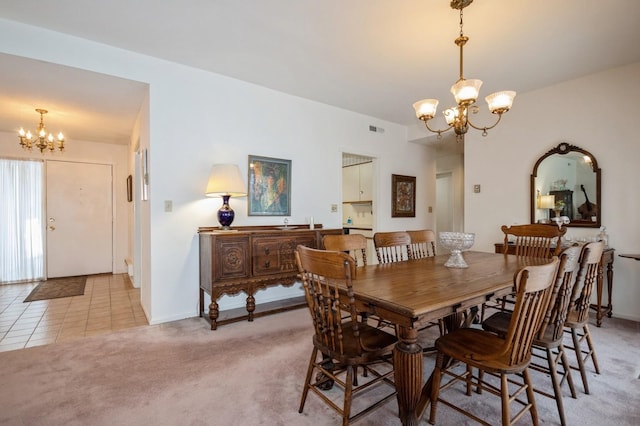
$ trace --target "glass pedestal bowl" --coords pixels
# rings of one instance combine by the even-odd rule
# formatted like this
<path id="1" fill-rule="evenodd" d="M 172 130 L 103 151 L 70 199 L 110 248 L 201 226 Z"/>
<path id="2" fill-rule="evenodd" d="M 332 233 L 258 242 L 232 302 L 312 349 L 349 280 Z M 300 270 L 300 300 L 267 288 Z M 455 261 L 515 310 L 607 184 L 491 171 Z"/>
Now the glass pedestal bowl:
<path id="1" fill-rule="evenodd" d="M 471 248 L 474 243 L 475 233 L 451 232 L 440 232 L 439 235 L 440 242 L 443 247 L 450 250 L 451 254 L 445 265 L 446 267 L 457 268 L 467 268 L 468 266 L 462 255 L 462 251 Z"/>

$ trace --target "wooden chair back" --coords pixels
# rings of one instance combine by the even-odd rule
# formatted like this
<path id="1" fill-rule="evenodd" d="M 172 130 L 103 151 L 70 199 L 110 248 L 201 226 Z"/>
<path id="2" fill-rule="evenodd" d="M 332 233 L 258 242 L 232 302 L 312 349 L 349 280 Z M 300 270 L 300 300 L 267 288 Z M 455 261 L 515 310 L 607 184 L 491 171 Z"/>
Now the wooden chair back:
<path id="1" fill-rule="evenodd" d="M 344 234 L 342 235 L 326 235 L 323 239 L 323 243 L 326 250 L 335 251 L 339 251 L 347 253 L 355 260 L 357 266 L 367 266 L 367 242 L 366 237 L 360 234 Z"/>
<path id="2" fill-rule="evenodd" d="M 343 330 L 342 324 L 345 318 L 350 319 L 354 337 L 359 335 L 357 316 L 351 281 L 352 272 L 355 268 L 355 262 L 352 257 L 343 252 L 318 250 L 299 245 L 296 250 L 296 259 L 302 279 L 306 299 L 315 331 L 315 338 L 333 354 L 340 355 L 345 353 Z M 348 304 L 341 303 L 338 289 L 339 285 L 347 288 Z"/>
<path id="3" fill-rule="evenodd" d="M 434 231 L 429 229 L 425 229 L 423 230 L 407 231 L 411 240 L 411 252 L 414 259 L 419 259 L 427 257 L 431 257 L 436 255 L 436 236 Z"/>
<path id="4" fill-rule="evenodd" d="M 575 285 L 572 293 L 570 311 L 577 322 L 586 322 L 589 314 L 591 296 L 594 286 L 597 281 L 600 271 L 601 259 L 604 249 L 604 243 L 601 241 L 586 244 L 583 248 L 580 256 L 579 269 Z"/>
<path id="5" fill-rule="evenodd" d="M 561 243 L 561 239 L 567 231 L 567 227 L 559 227 L 555 225 L 541 224 L 529 224 L 525 225 L 516 225 L 508 226 L 504 225 L 500 228 L 504 234 L 504 253 L 507 253 L 510 236 L 515 237 L 515 255 L 522 257 L 532 257 L 549 258 L 553 256 L 558 256 L 562 250 Z"/>
<path id="6" fill-rule="evenodd" d="M 374 244 L 378 261 L 380 264 L 405 261 L 413 258 L 411 247 L 411 239 L 409 235 L 406 231 L 396 231 L 392 232 L 378 232 L 374 234 Z"/>
<path id="7" fill-rule="evenodd" d="M 507 354 L 509 365 L 520 365 L 530 360 L 533 340 L 536 336 L 549 303 L 551 294 L 550 289 L 556 277 L 559 264 L 559 257 L 554 257 L 550 263 L 544 265 L 526 266 L 519 270 L 514 279 L 514 285 L 517 290 L 515 306 L 503 345 L 499 350 L 499 354 Z"/>
<path id="8" fill-rule="evenodd" d="M 557 276 L 553 286 L 548 308 L 537 336 L 537 339 L 541 341 L 550 341 L 554 342 L 562 338 L 564 326 L 567 316 L 570 303 L 572 290 L 576 279 L 582 247 L 578 246 L 571 246 L 561 252 Z"/>

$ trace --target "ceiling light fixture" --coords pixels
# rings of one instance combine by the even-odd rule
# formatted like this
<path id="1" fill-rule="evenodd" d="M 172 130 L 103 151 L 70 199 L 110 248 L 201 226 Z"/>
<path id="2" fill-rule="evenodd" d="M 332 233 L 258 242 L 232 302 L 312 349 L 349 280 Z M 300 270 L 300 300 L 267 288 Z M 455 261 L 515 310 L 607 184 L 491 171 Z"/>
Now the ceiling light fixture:
<path id="1" fill-rule="evenodd" d="M 48 136 L 46 130 L 43 120 L 43 116 L 49 111 L 42 109 L 34 110 L 40 114 L 40 121 L 36 133 L 35 138 L 29 130 L 25 131 L 22 127 L 19 132 L 20 145 L 25 149 L 31 151 L 34 146 L 44 153 L 46 148 L 47 149 L 52 152 L 55 150 L 56 146 L 55 142 L 57 143 L 57 147 L 60 151 L 64 151 L 64 135 L 60 132 L 55 141 L 53 135 L 49 132 Z"/>
<path id="2" fill-rule="evenodd" d="M 460 73 L 458 81 L 450 88 L 458 105 L 447 109 L 443 113 L 448 127 L 441 130 L 432 129 L 429 125 L 429 120 L 434 119 L 439 101 L 435 99 L 423 99 L 413 104 L 417 117 L 424 122 L 427 129 L 433 133 L 437 133 L 440 140 L 442 133 L 454 128 L 457 140 L 461 141 L 470 126 L 478 130 L 482 130 L 482 135 L 487 136 L 487 130 L 494 128 L 500 121 L 502 114 L 506 113 L 511 108 L 516 92 L 512 91 L 501 91 L 488 95 L 485 99 L 491 112 L 498 115 L 497 121 L 493 125 L 484 127 L 473 125 L 468 116 L 469 110 L 474 114 L 479 111 L 479 107 L 475 104 L 483 81 L 476 79 L 465 79 L 463 75 L 463 47 L 470 38 L 463 34 L 463 9 L 471 4 L 474 0 L 452 0 L 450 4 L 451 8 L 459 10 L 460 18 L 460 35 L 455 39 L 455 43 L 459 48 L 459 65 Z"/>

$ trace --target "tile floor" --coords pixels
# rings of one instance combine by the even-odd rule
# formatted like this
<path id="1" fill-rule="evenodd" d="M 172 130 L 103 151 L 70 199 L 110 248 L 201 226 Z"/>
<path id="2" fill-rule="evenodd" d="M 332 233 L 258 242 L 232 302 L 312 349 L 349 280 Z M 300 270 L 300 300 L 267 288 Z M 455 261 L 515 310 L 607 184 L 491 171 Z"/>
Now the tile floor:
<path id="1" fill-rule="evenodd" d="M 101 274 L 88 276 L 86 283 L 84 295 L 57 299 L 29 302 L 23 302 L 37 283 L 31 283 L 0 285 L 0 352 L 70 340 L 101 334 L 106 334 L 117 330 L 148 324 L 140 303 L 140 290 L 133 287 L 128 274 Z"/>

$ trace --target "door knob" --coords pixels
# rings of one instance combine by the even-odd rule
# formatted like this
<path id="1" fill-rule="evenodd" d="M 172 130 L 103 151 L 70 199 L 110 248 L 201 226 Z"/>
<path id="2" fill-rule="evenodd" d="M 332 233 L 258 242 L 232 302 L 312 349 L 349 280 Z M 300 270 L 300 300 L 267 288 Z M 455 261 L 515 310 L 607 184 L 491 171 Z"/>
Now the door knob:
<path id="1" fill-rule="evenodd" d="M 56 229 L 55 226 L 51 225 L 47 228 L 52 231 Z"/>

